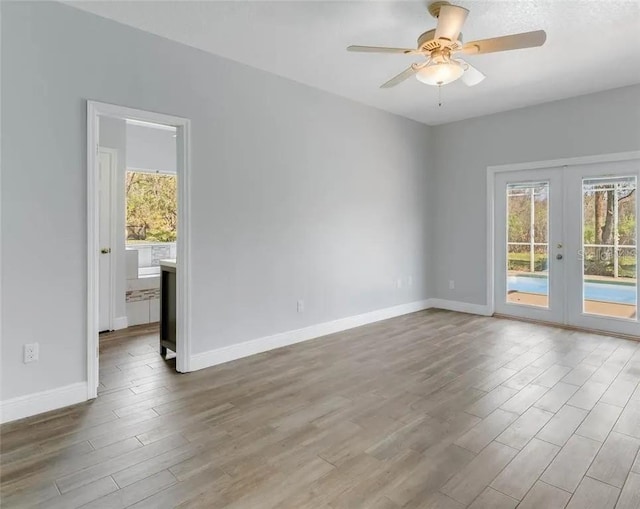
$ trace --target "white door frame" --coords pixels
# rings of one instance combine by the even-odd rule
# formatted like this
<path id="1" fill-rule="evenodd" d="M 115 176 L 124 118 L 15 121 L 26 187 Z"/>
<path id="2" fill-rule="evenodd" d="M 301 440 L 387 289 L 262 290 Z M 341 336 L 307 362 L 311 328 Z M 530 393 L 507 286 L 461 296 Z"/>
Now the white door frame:
<path id="1" fill-rule="evenodd" d="M 571 166 L 634 160 L 640 158 L 640 151 L 629 151 L 616 153 L 549 160 L 489 166 L 487 168 L 487 257 L 486 263 L 487 281 L 487 305 L 489 317 L 495 313 L 495 287 L 494 283 L 495 271 L 495 250 L 494 246 L 495 238 L 494 210 L 495 204 L 495 177 L 497 173 L 552 168 L 565 168 Z"/>
<path id="2" fill-rule="evenodd" d="M 93 399 L 97 397 L 99 365 L 98 358 L 98 323 L 99 311 L 98 304 L 99 231 L 98 227 L 99 183 L 97 178 L 99 141 L 99 116 L 136 120 L 173 126 L 177 128 L 177 172 L 178 178 L 177 193 L 178 207 L 177 270 L 177 338 L 176 369 L 180 372 L 190 372 L 190 338 L 191 320 L 189 303 L 190 299 L 190 167 L 191 163 L 190 144 L 190 119 L 88 100 L 87 105 L 87 375 L 88 399 Z"/>
<path id="3" fill-rule="evenodd" d="M 98 153 L 106 153 L 110 155 L 109 181 L 110 197 L 109 207 L 111 218 L 109 232 L 109 248 L 113 249 L 116 242 L 116 223 L 115 219 L 117 211 L 117 196 L 115 192 L 115 178 L 118 165 L 118 158 L 117 160 L 118 151 L 115 149 L 99 146 Z M 116 287 L 117 257 L 112 255 L 110 260 L 109 283 L 109 318 L 108 322 L 109 326 L 109 330 L 114 330 L 116 302 Z M 99 263 L 99 254 L 98 256 L 98 265 Z M 99 165 L 99 158 L 97 162 Z"/>

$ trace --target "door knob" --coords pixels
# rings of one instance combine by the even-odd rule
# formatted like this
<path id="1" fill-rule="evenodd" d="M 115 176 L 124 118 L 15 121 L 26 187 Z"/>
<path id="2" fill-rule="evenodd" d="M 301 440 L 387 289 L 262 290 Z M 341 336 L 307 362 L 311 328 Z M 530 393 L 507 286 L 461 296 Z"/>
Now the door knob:
<path id="1" fill-rule="evenodd" d="M 111 249 L 109 248 L 102 248 L 101 251 L 102 254 L 109 254 L 111 251 Z"/>
<path id="2" fill-rule="evenodd" d="M 561 260 L 563 259 L 563 255 L 561 254 L 557 254 L 556 257 L 557 260 Z"/>

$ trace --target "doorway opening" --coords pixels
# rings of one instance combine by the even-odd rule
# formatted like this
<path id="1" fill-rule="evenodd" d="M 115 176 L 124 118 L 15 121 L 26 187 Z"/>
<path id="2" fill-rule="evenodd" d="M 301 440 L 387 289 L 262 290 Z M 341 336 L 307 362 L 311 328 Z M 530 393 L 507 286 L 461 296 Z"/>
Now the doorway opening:
<path id="1" fill-rule="evenodd" d="M 120 375 L 125 368 L 112 361 L 122 358 L 131 370 L 131 380 L 145 378 L 145 371 L 159 365 L 180 372 L 189 372 L 189 308 L 188 304 L 189 228 L 189 121 L 182 118 L 107 104 L 87 101 L 88 173 L 88 247 L 87 266 L 88 288 L 87 352 L 88 400 L 97 397 L 98 393 L 109 390 L 109 373 Z M 100 348 L 109 342 L 104 370 L 101 377 Z M 122 377 L 110 385 L 123 385 Z M 166 271 L 171 274 L 171 281 L 163 277 Z"/>
<path id="2" fill-rule="evenodd" d="M 640 179 L 640 159 L 631 155 L 605 162 L 576 161 L 572 164 L 541 166 L 535 169 L 501 167 L 490 173 L 492 193 L 490 216 L 493 228 L 491 259 L 493 278 L 493 302 L 495 312 L 504 315 L 640 337 L 638 267 L 638 218 L 640 214 L 640 201 L 637 196 Z"/>

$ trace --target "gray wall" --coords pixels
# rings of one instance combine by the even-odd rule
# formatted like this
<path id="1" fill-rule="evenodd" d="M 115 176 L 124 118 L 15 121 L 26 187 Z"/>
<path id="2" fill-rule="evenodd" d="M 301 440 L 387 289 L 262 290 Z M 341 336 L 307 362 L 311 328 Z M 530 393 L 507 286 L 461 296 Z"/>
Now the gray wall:
<path id="1" fill-rule="evenodd" d="M 432 129 L 432 140 L 436 147 L 434 174 L 430 187 L 430 214 L 433 219 L 434 297 L 475 304 L 486 304 L 486 262 L 487 240 L 486 209 L 486 178 L 487 166 L 629 151 L 640 149 L 640 86 L 632 86 L 439 126 Z M 449 290 L 448 280 L 455 280 L 455 290 Z"/>
<path id="2" fill-rule="evenodd" d="M 193 353 L 197 353 L 287 330 L 426 298 L 429 294 L 428 273 L 430 238 L 427 204 L 430 147 L 428 127 L 55 3 L 2 3 L 2 339 L 2 400 L 86 380 L 86 98 L 185 117 L 192 119 Z M 40 342 L 40 362 L 27 365 L 21 362 L 23 343 Z M 296 314 L 296 299 L 305 299 L 306 312 Z M 395 289 L 398 276 L 404 279 L 403 289 Z M 405 283 L 411 275 L 413 287 Z"/>

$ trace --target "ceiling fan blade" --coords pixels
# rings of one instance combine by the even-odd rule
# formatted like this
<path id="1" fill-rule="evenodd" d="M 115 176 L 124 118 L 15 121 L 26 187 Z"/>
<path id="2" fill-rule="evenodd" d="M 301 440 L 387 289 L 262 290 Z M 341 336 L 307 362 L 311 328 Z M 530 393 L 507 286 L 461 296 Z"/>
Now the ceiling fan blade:
<path id="1" fill-rule="evenodd" d="M 465 85 L 469 86 L 473 86 L 478 84 L 483 81 L 486 77 L 483 73 L 473 66 L 467 62 L 461 59 L 457 59 L 463 66 L 465 70 L 463 74 L 460 79 Z"/>
<path id="2" fill-rule="evenodd" d="M 546 34 L 544 30 L 528 32 L 499 37 L 469 42 L 464 45 L 461 51 L 466 54 L 479 54 L 496 52 L 542 46 L 546 40 Z"/>
<path id="3" fill-rule="evenodd" d="M 384 53 L 390 53 L 411 54 L 418 53 L 420 52 L 414 49 L 385 47 L 365 46 L 352 45 L 347 47 L 347 51 L 356 52 L 361 52 Z"/>
<path id="4" fill-rule="evenodd" d="M 398 84 L 412 76 L 423 67 L 426 65 L 426 61 L 424 64 L 414 64 L 386 82 L 379 87 L 382 88 L 390 88 Z"/>
<path id="5" fill-rule="evenodd" d="M 453 5 L 442 5 L 439 10 L 437 26 L 434 38 L 436 39 L 443 38 L 453 41 L 457 40 L 463 25 L 469 13 L 469 11 L 465 8 Z"/>

